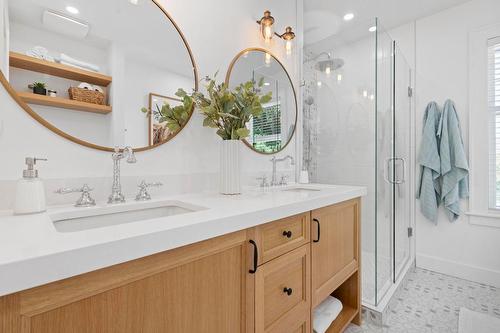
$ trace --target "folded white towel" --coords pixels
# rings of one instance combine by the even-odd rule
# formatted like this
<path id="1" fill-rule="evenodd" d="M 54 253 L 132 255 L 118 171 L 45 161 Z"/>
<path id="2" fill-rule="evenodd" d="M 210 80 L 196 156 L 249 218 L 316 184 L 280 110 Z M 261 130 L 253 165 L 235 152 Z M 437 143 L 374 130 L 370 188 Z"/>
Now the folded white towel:
<path id="1" fill-rule="evenodd" d="M 315 333 L 325 333 L 332 323 L 338 316 L 342 310 L 343 306 L 339 299 L 330 296 L 314 309 L 313 318 L 313 328 Z"/>
<path id="2" fill-rule="evenodd" d="M 76 59 L 72 58 L 62 52 L 59 59 L 58 59 L 60 63 L 73 64 L 74 66 L 81 67 L 97 72 L 100 70 L 99 66 Z"/>
<path id="3" fill-rule="evenodd" d="M 39 59 L 45 60 L 48 61 L 53 62 L 55 61 L 53 57 L 49 55 L 49 54 L 48 50 L 44 47 L 40 46 L 36 46 L 31 49 L 27 51 L 26 50 L 26 55 Z"/>

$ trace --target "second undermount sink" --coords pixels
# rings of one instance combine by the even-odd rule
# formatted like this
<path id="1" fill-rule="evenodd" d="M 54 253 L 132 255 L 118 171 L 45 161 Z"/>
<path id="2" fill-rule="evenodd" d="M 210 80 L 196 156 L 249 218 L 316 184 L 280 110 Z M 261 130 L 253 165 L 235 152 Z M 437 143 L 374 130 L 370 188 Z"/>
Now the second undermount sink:
<path id="1" fill-rule="evenodd" d="M 291 188 L 287 188 L 282 190 L 282 191 L 289 192 L 296 192 L 300 193 L 317 192 L 322 190 L 318 188 L 308 187 L 295 187 Z"/>
<path id="2" fill-rule="evenodd" d="M 66 212 L 60 212 L 49 214 L 57 231 L 62 232 L 74 232 L 110 226 L 149 220 L 158 218 L 191 213 L 207 209 L 207 208 L 178 201 L 161 201 L 157 202 L 152 202 L 136 203 L 120 205 L 113 205 L 102 207 L 95 207 L 87 209 L 77 210 L 73 210 Z"/>

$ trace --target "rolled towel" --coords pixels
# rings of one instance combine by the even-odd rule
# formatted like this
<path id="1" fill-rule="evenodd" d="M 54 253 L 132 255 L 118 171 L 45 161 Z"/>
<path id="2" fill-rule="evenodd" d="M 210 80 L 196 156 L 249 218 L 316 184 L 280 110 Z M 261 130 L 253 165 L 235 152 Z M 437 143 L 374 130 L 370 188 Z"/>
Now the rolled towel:
<path id="1" fill-rule="evenodd" d="M 99 66 L 76 59 L 73 58 L 63 53 L 61 53 L 59 60 L 60 63 L 64 62 L 70 64 L 72 64 L 76 66 L 81 67 L 94 71 L 99 72 L 100 69 Z"/>
<path id="2" fill-rule="evenodd" d="M 59 61 L 60 64 L 73 67 L 76 68 L 87 71 L 91 71 L 95 72 L 97 71 L 91 70 L 91 69 L 76 65 L 72 63 L 70 63 L 63 61 Z"/>
<path id="3" fill-rule="evenodd" d="M 342 310 L 343 306 L 341 302 L 336 298 L 330 296 L 314 309 L 313 318 L 313 327 L 314 333 L 325 333 L 332 323 L 338 316 Z"/>

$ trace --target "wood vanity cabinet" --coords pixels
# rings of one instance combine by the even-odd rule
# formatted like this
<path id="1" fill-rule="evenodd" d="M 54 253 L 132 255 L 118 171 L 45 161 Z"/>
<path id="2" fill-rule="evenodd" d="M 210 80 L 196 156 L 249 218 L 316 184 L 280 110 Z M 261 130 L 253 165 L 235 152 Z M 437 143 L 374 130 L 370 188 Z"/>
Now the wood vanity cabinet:
<path id="1" fill-rule="evenodd" d="M 253 298 L 254 275 L 248 273 L 247 232 L 242 231 L 150 256 L 6 296 L 0 299 L 0 333 L 105 333 L 170 332 L 174 333 L 208 332 L 221 333 L 246 332 L 246 314 L 253 311 L 252 306 L 248 307 L 247 301 Z"/>
<path id="2" fill-rule="evenodd" d="M 359 269 L 359 198 L 334 205 L 168 251 L 160 253 L 8 295 L 0 298 L 0 333 L 198 333 L 312 333 L 312 314 L 314 307 L 331 294 L 340 299 L 345 307 L 328 332 L 340 332 L 353 320 L 359 323 L 360 298 Z"/>

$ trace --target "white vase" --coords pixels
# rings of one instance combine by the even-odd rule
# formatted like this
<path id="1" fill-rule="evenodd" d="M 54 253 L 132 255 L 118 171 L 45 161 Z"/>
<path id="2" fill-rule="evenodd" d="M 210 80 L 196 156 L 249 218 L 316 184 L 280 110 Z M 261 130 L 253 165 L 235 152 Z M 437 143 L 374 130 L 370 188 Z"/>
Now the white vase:
<path id="1" fill-rule="evenodd" d="M 235 195 L 241 193 L 241 182 L 240 159 L 240 147 L 241 145 L 240 140 L 222 140 L 220 146 L 220 193 L 227 195 Z"/>

